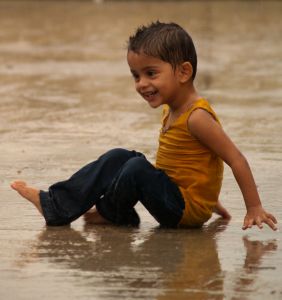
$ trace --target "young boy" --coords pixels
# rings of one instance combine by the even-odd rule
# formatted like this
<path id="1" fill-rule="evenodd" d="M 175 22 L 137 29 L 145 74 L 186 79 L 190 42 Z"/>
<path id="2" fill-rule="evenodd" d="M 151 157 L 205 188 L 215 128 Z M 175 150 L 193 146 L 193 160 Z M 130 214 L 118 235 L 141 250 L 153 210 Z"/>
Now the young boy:
<path id="1" fill-rule="evenodd" d="M 97 223 L 109 222 L 122 225 L 138 225 L 140 221 L 134 207 L 138 199 L 156 220 L 163 226 L 174 227 L 201 227 L 215 212 L 225 218 L 230 218 L 229 213 L 223 208 L 218 199 L 223 178 L 223 161 L 230 166 L 242 192 L 247 211 L 242 229 L 251 228 L 254 224 L 261 228 L 264 222 L 276 231 L 276 218 L 263 209 L 250 168 L 247 161 L 223 130 L 215 113 L 210 106 L 207 100 L 202 98 L 195 89 L 194 83 L 197 67 L 197 56 L 192 39 L 184 29 L 173 23 L 167 24 L 158 22 L 139 28 L 134 35 L 129 38 L 127 60 L 135 82 L 136 90 L 153 109 L 163 105 L 163 118 L 155 167 L 148 161 L 142 153 L 120 149 L 113 149 L 81 169 L 68 180 L 54 184 L 47 193 L 28 186 L 22 181 L 16 181 L 10 185 L 25 198 L 31 201 L 44 216 L 48 225 L 61 225 L 68 224 L 85 213 L 86 222 Z M 95 210 L 88 210 L 95 205 Z"/>

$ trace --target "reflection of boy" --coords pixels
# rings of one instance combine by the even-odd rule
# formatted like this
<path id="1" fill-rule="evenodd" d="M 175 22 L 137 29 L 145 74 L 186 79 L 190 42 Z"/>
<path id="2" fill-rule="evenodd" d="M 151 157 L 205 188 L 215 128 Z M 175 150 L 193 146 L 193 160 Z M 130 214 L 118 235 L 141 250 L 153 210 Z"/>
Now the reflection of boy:
<path id="1" fill-rule="evenodd" d="M 218 118 L 206 99 L 201 98 L 193 84 L 197 67 L 197 57 L 192 39 L 181 27 L 173 23 L 168 24 L 157 22 L 145 27 L 141 27 L 129 39 L 127 60 L 134 79 L 137 92 L 154 108 L 164 105 L 163 121 L 159 139 L 156 167 L 152 166 L 141 153 L 119 149 L 111 150 L 92 163 L 81 169 L 68 180 L 51 186 L 48 192 L 40 192 L 19 181 L 13 183 L 12 187 L 36 205 L 43 214 L 48 225 L 60 225 L 70 223 L 95 205 L 97 210 L 92 216 L 92 222 L 100 215 L 111 223 L 139 225 L 139 218 L 134 208 L 138 199 L 161 225 L 174 227 L 180 225 L 190 227 L 199 227 L 210 218 L 213 211 L 226 218 L 230 217 L 229 213 L 223 208 L 218 199 L 223 175 L 223 160 L 230 166 L 242 192 L 246 204 L 247 212 L 242 229 L 250 228 L 254 224 L 261 227 L 263 222 L 268 224 L 272 229 L 276 229 L 276 218 L 263 210 L 249 165 L 244 157 L 221 128 Z M 88 221 L 92 215 L 88 213 Z"/>

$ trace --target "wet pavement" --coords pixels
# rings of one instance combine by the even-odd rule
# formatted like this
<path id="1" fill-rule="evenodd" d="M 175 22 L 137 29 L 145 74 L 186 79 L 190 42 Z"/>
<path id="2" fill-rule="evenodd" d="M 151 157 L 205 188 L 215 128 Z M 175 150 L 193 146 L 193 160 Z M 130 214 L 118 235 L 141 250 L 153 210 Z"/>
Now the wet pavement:
<path id="1" fill-rule="evenodd" d="M 177 22 L 190 32 L 195 41 L 199 58 L 197 88 L 211 101 L 227 132 L 247 157 L 251 165 L 265 208 L 275 214 L 281 224 L 282 218 L 281 196 L 282 160 L 282 66 L 281 15 L 282 3 L 274 1 L 225 2 L 221 1 L 161 2 L 119 2 L 17 1 L 0 1 L 0 135 L 1 139 L 0 202 L 0 299 L 242 299 L 282 299 L 281 277 L 282 271 L 281 233 L 266 228 L 241 231 L 245 210 L 242 197 L 230 170 L 226 167 L 221 199 L 234 218 L 228 223 L 214 217 L 202 230 L 161 230 L 140 204 L 138 208 L 142 221 L 140 228 L 118 228 L 111 226 L 85 226 L 80 218 L 69 227 L 47 228 L 35 209 L 9 188 L 9 182 L 17 178 L 28 180 L 30 184 L 45 189 L 53 182 L 67 178 L 81 166 L 113 147 L 122 147 L 143 152 L 154 162 L 161 110 L 150 109 L 136 93 L 125 59 L 126 40 L 137 26 L 157 19 Z"/>

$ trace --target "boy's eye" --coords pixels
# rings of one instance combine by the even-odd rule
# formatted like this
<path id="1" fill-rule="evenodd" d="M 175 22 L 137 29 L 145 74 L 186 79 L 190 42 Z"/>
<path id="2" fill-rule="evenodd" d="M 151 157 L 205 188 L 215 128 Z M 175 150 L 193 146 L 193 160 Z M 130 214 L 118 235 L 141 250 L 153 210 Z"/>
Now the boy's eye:
<path id="1" fill-rule="evenodd" d="M 152 77 L 156 75 L 156 72 L 153 70 L 149 70 L 148 72 L 147 70 L 147 75 L 150 77 Z"/>
<path id="2" fill-rule="evenodd" d="M 137 81 L 139 79 L 139 75 L 133 72 L 132 71 L 132 75 L 135 81 Z"/>

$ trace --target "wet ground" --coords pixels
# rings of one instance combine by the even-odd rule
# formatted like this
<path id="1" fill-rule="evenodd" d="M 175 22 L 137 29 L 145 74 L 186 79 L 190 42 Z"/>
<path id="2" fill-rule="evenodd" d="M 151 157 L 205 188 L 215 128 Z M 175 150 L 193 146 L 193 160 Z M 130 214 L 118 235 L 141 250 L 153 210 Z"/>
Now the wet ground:
<path id="1" fill-rule="evenodd" d="M 282 66 L 281 17 L 282 5 L 279 1 L 215 2 L 115 2 L 111 3 L 54 1 L 0 1 L 0 129 L 1 145 L 0 184 L 0 299 L 212 299 L 282 299 L 281 277 L 282 271 L 282 250 L 281 233 L 269 229 L 242 231 L 241 227 L 245 211 L 241 195 L 230 171 L 226 168 L 221 200 L 234 216 L 228 224 L 214 218 L 201 230 L 161 230 L 142 207 L 137 207 L 143 221 L 139 229 L 85 226 L 79 219 L 69 227 L 47 228 L 35 209 L 9 189 L 9 182 L 19 177 L 43 189 L 55 181 L 67 178 L 78 168 L 112 147 L 136 149 L 145 153 L 150 160 L 154 161 L 159 126 L 160 110 L 151 110 L 136 94 L 125 60 L 126 39 L 138 25 L 157 19 L 178 22 L 190 32 L 195 41 L 199 57 L 199 70 L 197 84 L 203 95 L 209 98 L 221 119 L 225 129 L 249 159 L 266 209 L 274 213 L 281 224 L 282 218 L 281 194 L 282 162 Z"/>

